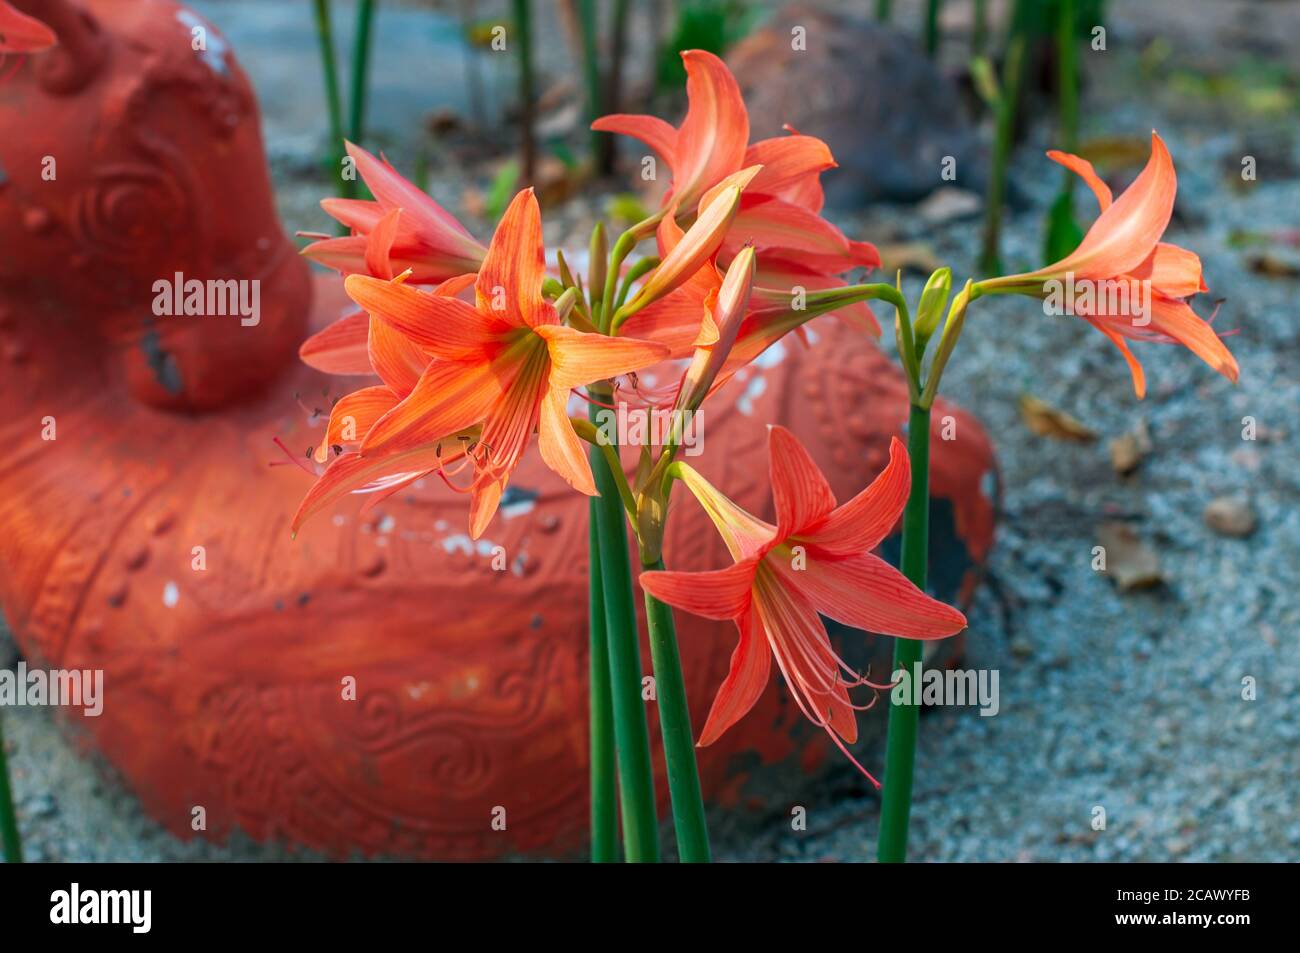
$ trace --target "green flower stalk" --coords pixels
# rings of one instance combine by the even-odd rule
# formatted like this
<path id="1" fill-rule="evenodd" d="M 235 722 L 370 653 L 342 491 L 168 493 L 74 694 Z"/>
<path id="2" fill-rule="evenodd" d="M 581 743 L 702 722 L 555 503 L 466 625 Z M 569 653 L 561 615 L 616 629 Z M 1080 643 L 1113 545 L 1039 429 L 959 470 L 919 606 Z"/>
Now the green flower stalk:
<path id="1" fill-rule="evenodd" d="M 18 828 L 7 761 L 3 731 L 3 720 L 0 718 L 0 844 L 3 848 L 3 855 L 6 863 L 21 863 L 23 859 L 21 841 Z"/>
<path id="2" fill-rule="evenodd" d="M 314 0 L 313 7 L 315 23 L 323 74 L 330 131 L 331 174 L 339 177 L 339 195 L 346 198 L 349 194 L 349 181 L 341 176 L 344 141 L 341 98 L 338 81 L 333 41 L 329 0 Z M 340 234 L 346 234 L 347 228 L 340 225 Z"/>
<path id="3" fill-rule="evenodd" d="M 983 293 L 970 280 L 952 302 L 924 378 L 922 372 L 924 357 L 951 289 L 951 271 L 945 268 L 932 273 L 924 288 L 914 324 L 909 321 L 905 302 L 899 302 L 896 325 L 899 331 L 899 348 L 911 396 L 907 434 L 912 483 L 903 518 L 900 570 L 918 589 L 925 590 L 928 571 L 928 543 L 930 431 L 930 413 L 944 371 L 964 327 L 967 305 Z M 887 734 L 881 820 L 877 856 L 880 862 L 904 862 L 910 817 L 919 708 L 909 700 L 891 701 Z M 922 662 L 923 642 L 900 638 L 895 645 L 893 671 L 913 672 Z"/>
<path id="4" fill-rule="evenodd" d="M 349 140 L 357 144 L 364 144 L 364 127 L 368 82 L 368 70 L 374 7 L 374 0 L 358 0 L 352 55 L 349 104 Z"/>
<path id="5" fill-rule="evenodd" d="M 590 463 L 600 496 L 593 498 L 598 546 L 590 557 L 601 563 L 600 577 L 609 662 L 614 736 L 618 763 L 625 859 L 629 862 L 658 862 L 658 824 L 645 707 L 642 700 L 641 667 L 624 506 L 617 482 L 625 479 L 604 453 L 592 451 Z M 613 398 L 610 390 L 591 389 L 597 400 Z"/>
<path id="6" fill-rule="evenodd" d="M 615 737 L 612 707 L 611 680 L 600 556 L 597 505 L 596 498 L 589 498 L 589 625 L 590 629 L 589 672 L 591 812 L 591 861 L 599 864 L 618 860 L 615 764 Z"/>

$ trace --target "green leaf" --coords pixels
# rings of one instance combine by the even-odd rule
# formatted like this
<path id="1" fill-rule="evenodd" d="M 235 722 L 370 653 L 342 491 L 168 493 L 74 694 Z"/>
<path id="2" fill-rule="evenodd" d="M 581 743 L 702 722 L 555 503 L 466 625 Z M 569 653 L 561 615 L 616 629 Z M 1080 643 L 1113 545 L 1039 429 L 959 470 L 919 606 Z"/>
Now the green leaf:
<path id="1" fill-rule="evenodd" d="M 1045 264 L 1061 260 L 1074 250 L 1082 240 L 1084 233 L 1074 216 L 1072 191 L 1064 188 L 1054 201 L 1048 212 L 1043 252 Z"/>
<path id="2" fill-rule="evenodd" d="M 503 164 L 490 185 L 485 201 L 485 208 L 491 220 L 498 221 L 504 213 L 505 209 L 513 196 L 520 173 L 519 164 L 512 159 Z"/>

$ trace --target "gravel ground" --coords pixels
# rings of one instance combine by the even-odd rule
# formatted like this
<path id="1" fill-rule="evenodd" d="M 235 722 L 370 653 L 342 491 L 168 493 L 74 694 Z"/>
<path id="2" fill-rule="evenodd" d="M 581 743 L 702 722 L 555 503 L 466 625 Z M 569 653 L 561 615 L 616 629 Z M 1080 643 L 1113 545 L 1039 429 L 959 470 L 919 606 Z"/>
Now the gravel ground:
<path id="1" fill-rule="evenodd" d="M 1134 63 L 1122 64 L 1093 91 L 1083 136 L 1141 136 L 1158 127 L 1176 160 L 1180 187 L 1171 240 L 1201 254 L 1212 299 L 1225 298 L 1215 327 L 1239 331 L 1228 340 L 1242 371 L 1235 387 L 1180 348 L 1139 345 L 1150 388 L 1146 401 L 1136 401 L 1124 363 L 1106 340 L 1079 321 L 1047 317 L 1029 300 L 985 299 L 976 304 L 942 390 L 975 412 L 998 443 L 1005 511 L 986 586 L 972 611 L 967 667 L 999 670 L 1002 706 L 996 717 L 981 717 L 975 709 L 935 709 L 923 716 L 916 772 L 910 857 L 927 861 L 1294 861 L 1300 859 L 1300 723 L 1293 700 L 1300 683 L 1297 625 L 1300 620 L 1300 481 L 1294 431 L 1300 391 L 1295 279 L 1256 275 L 1228 240 L 1232 232 L 1295 229 L 1300 187 L 1294 173 L 1296 121 L 1206 123 L 1196 107 L 1133 96 Z M 805 833 L 781 817 L 762 838 L 728 855 L 739 860 L 865 860 L 873 856 L 880 801 L 865 792 L 808 802 Z M 1053 145 L 1043 128 L 1016 152 L 1013 175 L 1028 204 L 1007 220 L 1003 251 L 1009 271 L 1034 267 L 1043 217 L 1060 179 L 1042 152 Z M 1099 524 L 1127 522 L 1160 559 L 1164 582 L 1154 589 L 1124 593 L 1090 566 Z M 903 208 L 874 213 L 864 233 L 925 241 L 959 275 L 969 274 L 980 238 L 977 220 L 928 227 Z M 1023 424 L 1017 403 L 1025 392 L 1075 416 L 1099 435 L 1085 446 L 1033 436 Z M 1258 517 L 1258 529 L 1246 540 L 1216 535 L 1202 519 L 1209 500 L 1224 496 L 1244 502 Z M 1283 149 L 1280 175 L 1263 175 L 1250 191 L 1236 191 L 1225 176 L 1260 139 Z M 1145 424 L 1153 447 L 1135 474 L 1121 478 L 1111 466 L 1108 442 Z M 1257 421 L 1258 440 L 1243 441 L 1243 417 Z M 1256 700 L 1242 699 L 1247 676 L 1255 680 Z M 1097 807 L 1105 809 L 1105 830 L 1092 829 Z"/>
<path id="2" fill-rule="evenodd" d="M 1156 126 L 1169 144 L 1180 173 L 1179 205 L 1170 239 L 1201 253 L 1213 298 L 1225 298 L 1215 326 L 1240 332 L 1228 340 L 1242 368 L 1236 388 L 1181 349 L 1139 345 L 1151 389 L 1145 402 L 1135 400 L 1123 361 L 1102 337 L 1075 320 L 1049 318 L 1030 300 L 981 300 L 973 310 L 943 392 L 976 412 L 997 442 L 1004 492 L 1004 515 L 986 586 L 971 613 L 968 667 L 998 670 L 1001 691 L 999 715 L 982 718 L 974 708 L 931 710 L 922 720 L 910 855 L 919 861 L 1300 860 L 1300 723 L 1290 699 L 1300 693 L 1300 475 L 1293 434 L 1300 392 L 1294 299 L 1298 279 L 1257 275 L 1228 240 L 1233 231 L 1295 228 L 1300 199 L 1295 113 L 1260 124 L 1234 114 L 1209 122 L 1183 99 L 1142 96 L 1134 50 L 1088 92 L 1084 136 L 1141 136 Z M 46 710 L 10 709 L 3 713 L 29 856 L 48 860 L 309 859 L 296 850 L 235 840 L 227 845 L 180 842 L 156 827 L 114 780 L 112 770 L 60 730 Z M 719 856 L 733 860 L 862 860 L 871 858 L 880 802 L 848 774 L 831 778 L 806 797 L 807 830 L 795 832 L 784 814 L 763 825 L 749 842 L 720 844 Z M 841 221 L 850 233 L 877 241 L 923 241 L 960 277 L 970 272 L 978 242 L 979 220 L 921 222 L 910 208 L 887 207 Z M 1060 179 L 1041 151 L 1052 144 L 1040 128 L 1016 151 L 1013 174 L 1024 201 L 1006 217 L 1004 257 L 1016 270 L 1036 260 L 1043 213 Z M 1163 582 L 1153 589 L 1124 593 L 1090 566 L 1100 523 L 1125 521 L 1160 558 Z M 270 125 L 282 211 L 290 228 L 319 228 L 310 207 L 320 188 L 302 173 L 311 164 Z M 1069 413 L 1098 433 L 1094 443 L 1074 444 L 1033 436 L 1022 423 L 1016 401 L 1025 392 Z M 1246 540 L 1218 535 L 1202 519 L 1210 499 L 1239 498 L 1258 516 L 1258 528 Z M 1111 467 L 1107 443 L 1145 423 L 1152 448 L 1134 475 L 1121 478 Z M 1261 165 L 1259 182 L 1247 191 L 1233 189 L 1224 176 L 1260 139 L 1287 161 Z M 1242 440 L 1243 416 L 1257 420 L 1259 440 Z M 1245 677 L 1256 680 L 1257 700 L 1241 697 Z M 584 210 L 561 212 L 561 232 Z M 1097 807 L 1105 809 L 1105 830 L 1092 829 Z M 1153 2 L 1153 21 L 1171 5 Z"/>

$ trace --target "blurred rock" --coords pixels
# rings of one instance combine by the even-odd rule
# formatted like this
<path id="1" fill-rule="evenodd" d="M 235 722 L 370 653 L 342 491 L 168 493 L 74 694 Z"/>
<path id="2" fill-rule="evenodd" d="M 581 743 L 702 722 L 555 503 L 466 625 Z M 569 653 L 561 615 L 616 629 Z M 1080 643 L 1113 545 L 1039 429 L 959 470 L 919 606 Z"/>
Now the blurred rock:
<path id="1" fill-rule="evenodd" d="M 985 159 L 974 128 L 965 114 L 958 89 L 940 73 L 912 38 L 845 13 L 817 9 L 808 3 L 791 3 L 778 10 L 768 23 L 738 44 L 727 57 L 749 106 L 752 140 L 781 135 L 783 124 L 827 141 L 840 167 L 824 177 L 828 203 L 846 207 L 877 200 L 914 201 L 947 184 L 982 191 L 986 175 Z M 793 49 L 797 26 L 803 29 L 807 49 Z M 952 156 L 954 180 L 943 179 L 944 158 Z"/>
<path id="2" fill-rule="evenodd" d="M 1121 591 L 1152 587 L 1159 584 L 1163 579 L 1159 557 L 1139 537 L 1134 529 L 1126 523 L 1108 522 L 1098 528 L 1098 541 L 1105 548 L 1106 572 Z"/>
<path id="3" fill-rule="evenodd" d="M 982 199 L 977 193 L 950 186 L 943 186 L 933 192 L 917 206 L 916 212 L 924 222 L 930 225 L 939 225 L 979 215 L 983 206 Z"/>
<path id="4" fill-rule="evenodd" d="M 1145 421 L 1140 421 L 1133 429 L 1110 442 L 1109 450 L 1112 467 L 1118 475 L 1126 476 L 1135 471 L 1143 459 L 1151 450 L 1150 436 Z"/>
<path id="5" fill-rule="evenodd" d="M 1257 528 L 1257 517 L 1249 502 L 1239 498 L 1222 496 L 1214 499 L 1206 506 L 1203 516 L 1205 524 L 1219 535 L 1237 538 L 1249 537 Z"/>
<path id="6" fill-rule="evenodd" d="M 1065 441 L 1080 443 L 1090 443 L 1096 439 L 1096 433 L 1073 416 L 1030 394 L 1021 394 L 1018 404 L 1023 422 L 1030 431 L 1037 435 Z"/>

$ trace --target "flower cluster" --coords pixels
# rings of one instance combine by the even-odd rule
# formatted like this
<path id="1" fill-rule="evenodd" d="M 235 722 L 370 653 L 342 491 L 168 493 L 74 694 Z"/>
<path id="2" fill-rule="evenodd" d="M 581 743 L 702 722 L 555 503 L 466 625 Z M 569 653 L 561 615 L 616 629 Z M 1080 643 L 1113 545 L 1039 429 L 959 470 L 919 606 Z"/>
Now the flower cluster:
<path id="1" fill-rule="evenodd" d="M 538 204 L 531 189 L 517 194 L 485 247 L 437 203 L 383 161 L 351 143 L 347 149 L 375 200 L 326 199 L 322 206 L 351 233 L 314 242 L 303 254 L 346 275 L 345 290 L 360 309 L 305 342 L 302 359 L 323 372 L 379 378 L 336 402 L 315 457 L 326 466 L 293 518 L 294 529 L 348 492 L 370 493 L 372 502 L 432 473 L 469 497 L 469 535 L 483 534 L 534 435 L 542 460 L 579 493 L 597 494 L 587 441 L 605 457 L 646 567 L 657 565 L 672 486 L 682 482 L 710 516 L 733 556 L 733 566 L 708 572 L 643 571 L 640 584 L 652 597 L 697 615 L 736 622 L 740 642 L 698 742 L 707 746 L 752 707 L 768 681 L 773 657 L 802 712 L 844 749 L 858 734 L 850 689 L 871 684 L 836 655 L 821 620 L 823 615 L 867 631 L 912 639 L 943 638 L 966 626 L 962 613 L 933 599 L 872 552 L 897 524 L 911 488 L 908 454 L 896 439 L 885 471 L 856 497 L 839 506 L 825 478 L 793 433 L 773 426 L 769 446 L 775 526 L 748 514 L 677 457 L 670 439 L 655 454 L 646 446 L 630 482 L 613 448 L 603 446 L 585 417 L 569 417 L 570 397 L 635 400 L 690 413 L 771 345 L 818 315 L 833 314 L 873 336 L 880 332 L 866 301 L 885 298 L 899 310 L 900 346 L 916 406 L 928 407 L 971 300 L 986 294 L 1017 293 L 1043 297 L 1050 282 L 1064 277 L 1149 281 L 1154 290 L 1149 326 L 1095 306 L 1073 311 L 1120 347 L 1141 396 L 1144 376 L 1125 339 L 1177 340 L 1235 380 L 1233 357 L 1185 300 L 1205 289 L 1196 255 L 1160 241 L 1172 211 L 1175 187 L 1172 160 L 1158 136 L 1147 169 L 1117 201 L 1085 160 L 1054 152 L 1050 156 L 1085 178 L 1103 211 L 1074 254 L 1044 269 L 968 284 L 953 302 L 924 385 L 920 378 L 924 349 L 950 293 L 950 271 L 932 277 L 914 325 L 896 287 L 847 284 L 846 273 L 880 264 L 874 246 L 849 239 L 822 216 L 820 174 L 836 165 L 824 141 L 796 133 L 750 143 L 748 116 L 735 80 L 720 59 L 703 51 L 684 52 L 689 106 L 680 127 L 651 116 L 606 115 L 593 128 L 640 138 L 671 169 L 672 181 L 657 211 L 608 246 L 598 226 L 585 286 L 561 258 L 548 273 Z M 634 373 L 655 366 L 675 384 L 653 395 L 641 390 Z M 657 254 L 626 267 L 638 243 L 654 238 Z"/>

